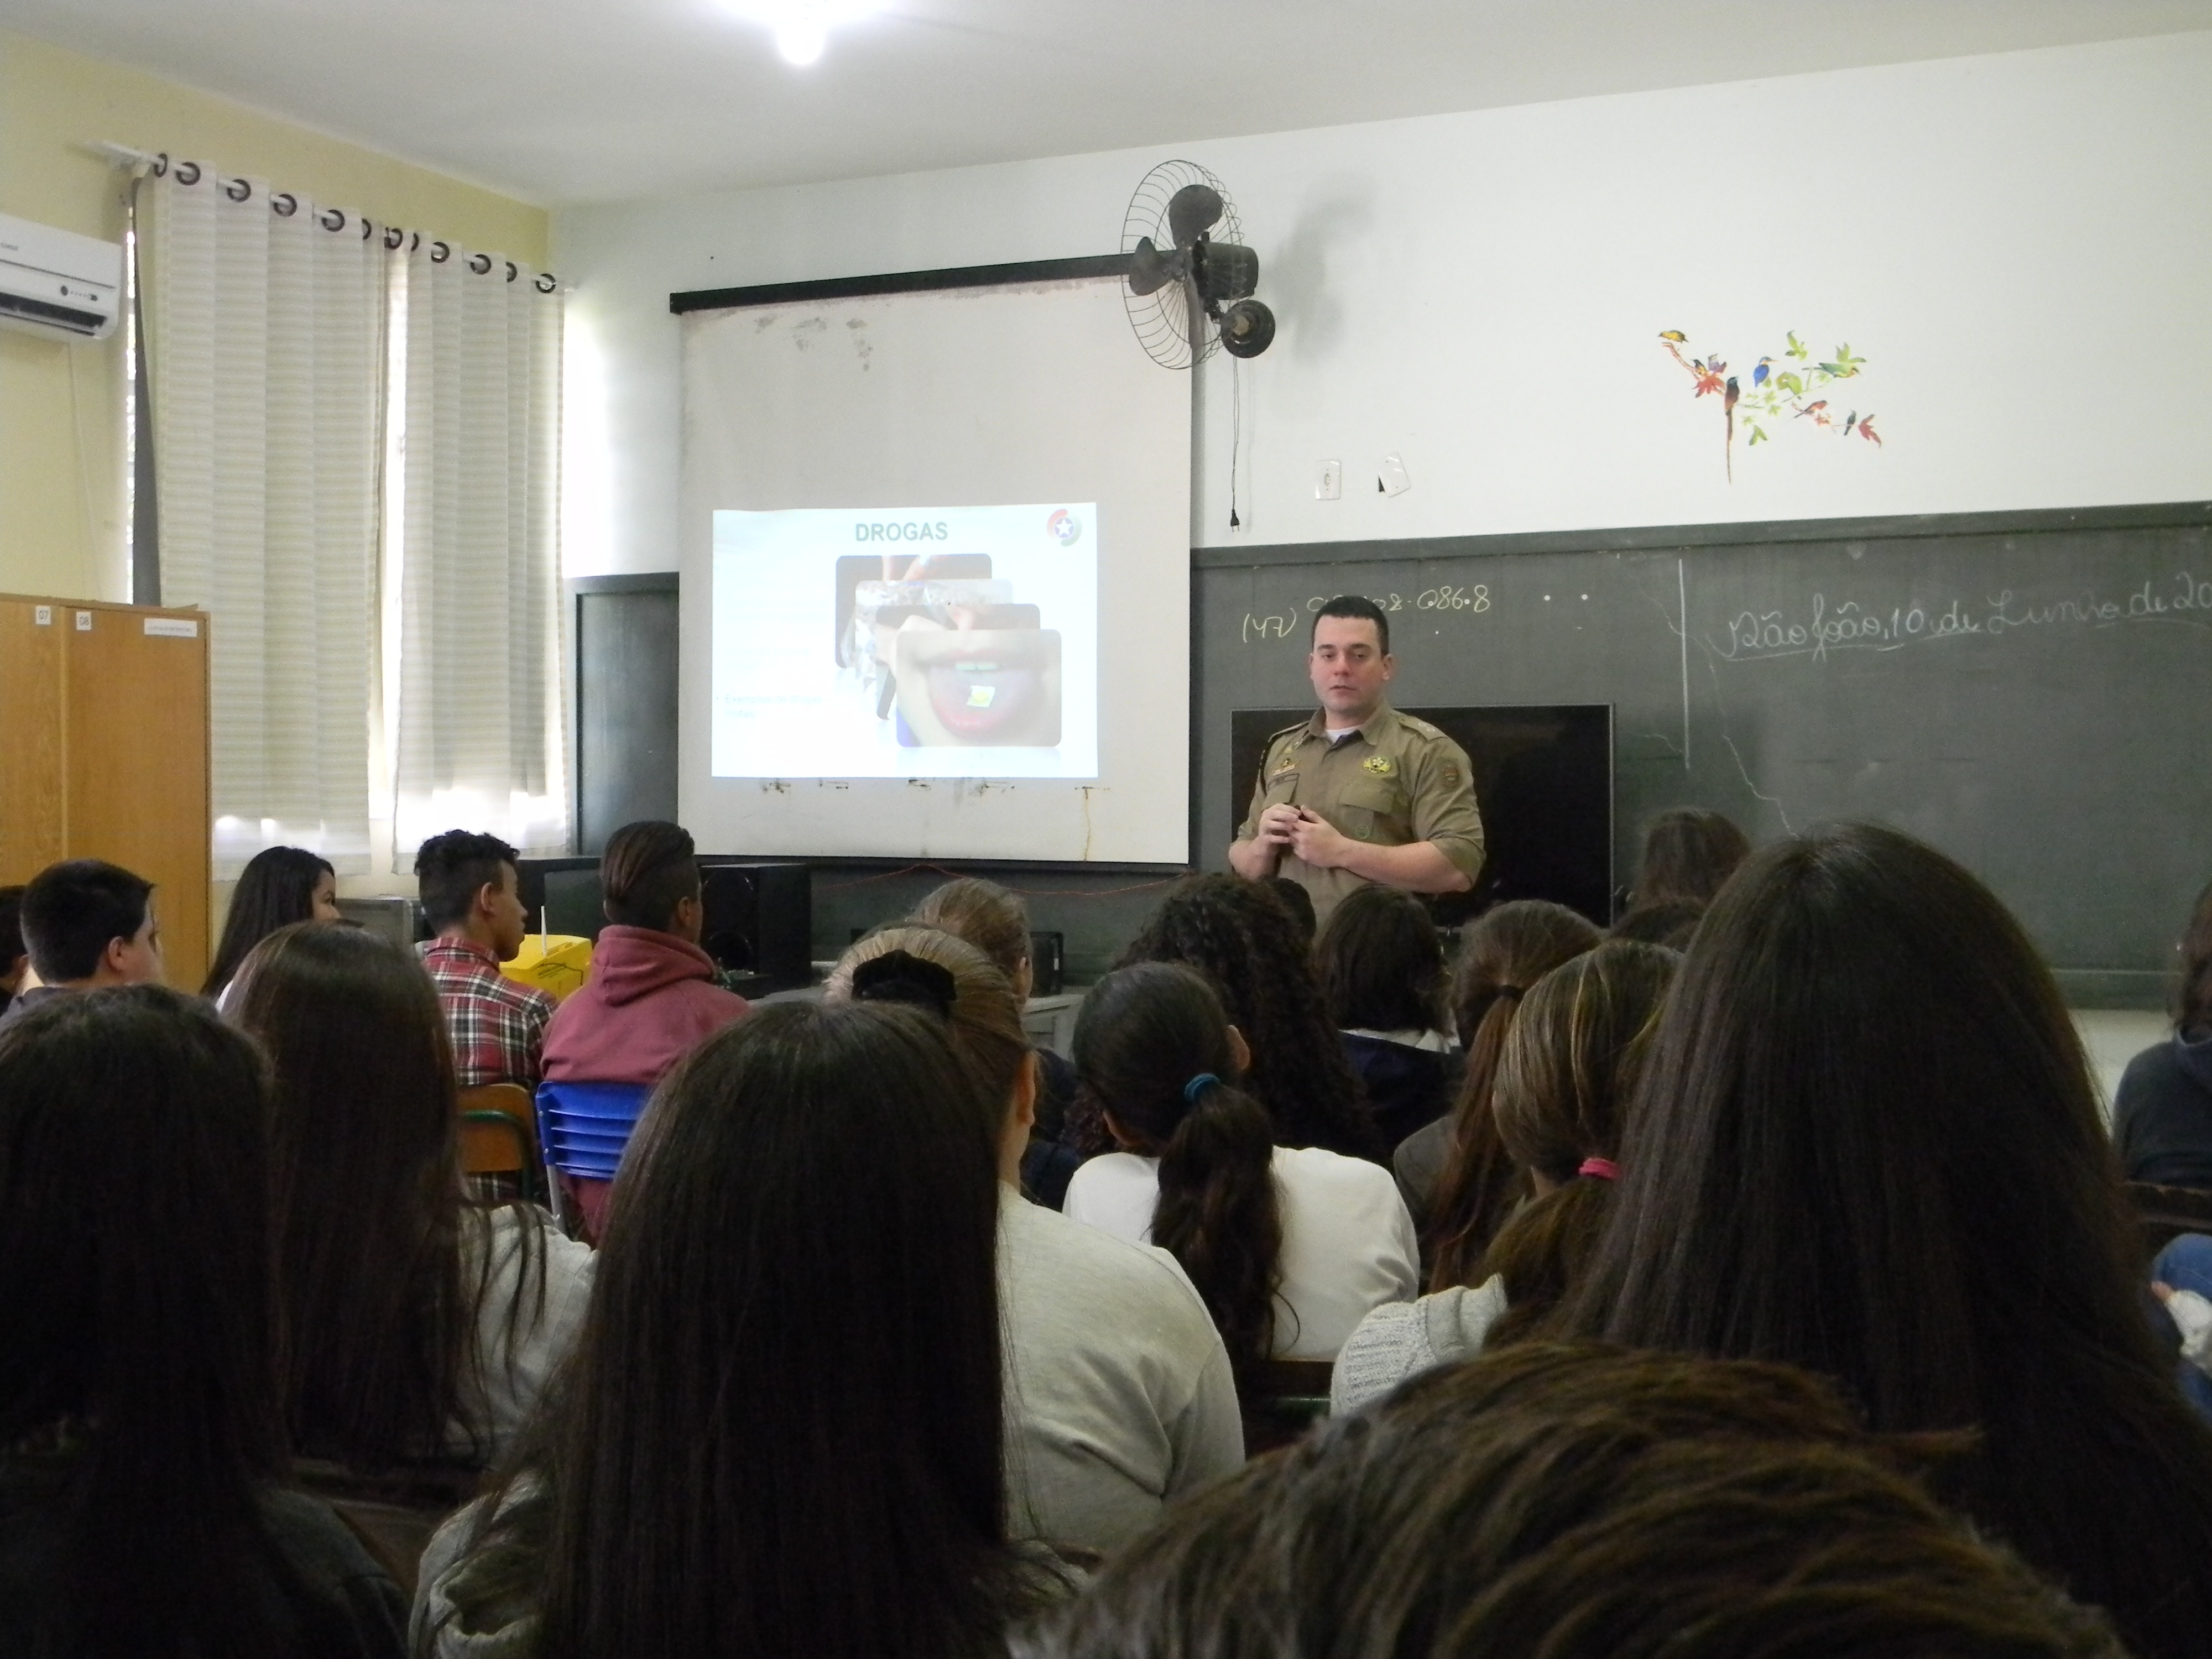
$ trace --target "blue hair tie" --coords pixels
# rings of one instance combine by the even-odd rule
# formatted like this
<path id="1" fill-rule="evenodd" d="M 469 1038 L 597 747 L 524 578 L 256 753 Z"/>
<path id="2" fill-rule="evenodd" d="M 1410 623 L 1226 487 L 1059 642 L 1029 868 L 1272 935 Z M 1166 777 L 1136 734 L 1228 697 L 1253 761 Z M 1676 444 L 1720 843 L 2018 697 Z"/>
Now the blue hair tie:
<path id="1" fill-rule="evenodd" d="M 1222 1080 L 1214 1073 L 1202 1073 L 1193 1077 L 1183 1087 L 1182 1094 L 1187 1104 L 1195 1105 L 1200 1095 L 1206 1088 L 1219 1085 Z"/>

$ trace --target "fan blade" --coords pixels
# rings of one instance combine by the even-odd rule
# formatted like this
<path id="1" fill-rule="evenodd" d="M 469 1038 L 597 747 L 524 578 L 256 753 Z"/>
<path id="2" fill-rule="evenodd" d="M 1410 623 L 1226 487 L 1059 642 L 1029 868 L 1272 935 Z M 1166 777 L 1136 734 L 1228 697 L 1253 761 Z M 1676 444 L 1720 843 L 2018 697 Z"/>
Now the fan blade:
<path id="1" fill-rule="evenodd" d="M 1222 218 L 1225 208 L 1219 192 L 1203 184 L 1192 184 L 1177 190 L 1168 204 L 1168 218 L 1174 242 L 1178 248 L 1186 248 Z"/>
<path id="2" fill-rule="evenodd" d="M 1151 295 L 1176 278 L 1179 274 L 1180 257 L 1161 253 L 1149 237 L 1140 240 L 1131 255 L 1127 280 L 1132 294 L 1140 297 Z"/>

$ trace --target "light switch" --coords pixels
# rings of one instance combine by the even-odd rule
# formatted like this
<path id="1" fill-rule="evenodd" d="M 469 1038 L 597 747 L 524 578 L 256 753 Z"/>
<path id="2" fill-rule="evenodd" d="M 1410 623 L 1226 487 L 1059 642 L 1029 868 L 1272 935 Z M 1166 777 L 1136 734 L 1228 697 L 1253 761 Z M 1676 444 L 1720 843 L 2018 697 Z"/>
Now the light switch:
<path id="1" fill-rule="evenodd" d="M 1340 498 L 1342 475 L 1341 464 L 1336 459 L 1322 460 L 1318 465 L 1314 495 L 1319 500 L 1336 500 Z"/>

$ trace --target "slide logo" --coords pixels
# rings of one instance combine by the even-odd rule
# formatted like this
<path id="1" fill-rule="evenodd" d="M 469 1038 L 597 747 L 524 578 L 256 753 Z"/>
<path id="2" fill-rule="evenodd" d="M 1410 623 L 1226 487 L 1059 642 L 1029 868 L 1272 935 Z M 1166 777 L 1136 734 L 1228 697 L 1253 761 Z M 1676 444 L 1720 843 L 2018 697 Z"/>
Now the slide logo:
<path id="1" fill-rule="evenodd" d="M 1079 539 L 1082 532 L 1081 521 L 1065 509 L 1057 509 L 1048 518 L 1046 531 L 1063 547 L 1072 546 Z"/>

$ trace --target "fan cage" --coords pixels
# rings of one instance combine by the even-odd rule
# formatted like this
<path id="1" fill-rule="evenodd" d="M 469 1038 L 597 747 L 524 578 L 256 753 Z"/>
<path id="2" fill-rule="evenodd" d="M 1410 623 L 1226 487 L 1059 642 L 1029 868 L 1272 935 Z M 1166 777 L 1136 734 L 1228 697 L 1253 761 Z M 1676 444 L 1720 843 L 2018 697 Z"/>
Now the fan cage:
<path id="1" fill-rule="evenodd" d="M 1218 337 L 1201 309 L 1193 315 L 1189 284 L 1176 282 L 1140 297 L 1125 285 L 1122 296 L 1133 329 L 1149 355 L 1164 367 L 1179 370 L 1205 361 L 1219 349 Z M 1223 218 L 1207 234 L 1214 243 L 1242 245 L 1241 226 L 1236 209 L 1220 179 L 1204 166 L 1185 160 L 1174 160 L 1158 165 L 1146 174 L 1132 198 L 1125 216 L 1121 252 L 1133 255 L 1139 240 L 1148 237 L 1163 250 L 1173 247 L 1167 207 L 1176 192 L 1190 184 L 1204 184 L 1219 193 L 1224 204 Z"/>

